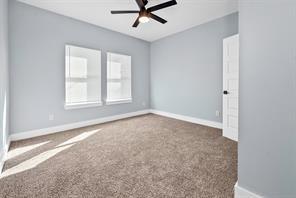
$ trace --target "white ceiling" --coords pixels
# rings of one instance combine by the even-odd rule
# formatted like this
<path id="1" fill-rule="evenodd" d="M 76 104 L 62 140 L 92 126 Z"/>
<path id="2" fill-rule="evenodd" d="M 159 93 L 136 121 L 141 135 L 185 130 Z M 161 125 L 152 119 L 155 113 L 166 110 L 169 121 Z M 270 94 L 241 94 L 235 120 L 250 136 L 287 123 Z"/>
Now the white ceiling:
<path id="1" fill-rule="evenodd" d="M 238 11 L 238 0 L 177 0 L 178 4 L 168 8 L 154 12 L 154 13 L 167 20 L 169 22 L 164 25 L 152 20 L 148 23 L 139 25 L 138 28 L 133 28 L 132 26 L 138 14 L 114 15 L 109 14 L 111 10 L 139 10 L 135 0 L 19 0 L 19 1 L 44 9 L 96 25 L 119 32 L 138 38 L 148 41 L 153 41 L 207 22 L 216 19 L 234 12 Z M 161 3 L 168 1 L 169 0 L 150 0 L 146 8 Z"/>

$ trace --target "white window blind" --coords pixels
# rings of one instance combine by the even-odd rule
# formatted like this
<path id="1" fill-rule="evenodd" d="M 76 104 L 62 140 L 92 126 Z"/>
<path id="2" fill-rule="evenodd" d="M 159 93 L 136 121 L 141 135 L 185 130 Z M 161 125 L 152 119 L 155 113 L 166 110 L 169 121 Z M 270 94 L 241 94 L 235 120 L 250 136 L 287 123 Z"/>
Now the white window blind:
<path id="1" fill-rule="evenodd" d="M 108 53 L 107 56 L 107 104 L 130 102 L 132 101 L 131 88 L 131 56 L 124 55 L 112 53 Z"/>
<path id="2" fill-rule="evenodd" d="M 101 105 L 101 52 L 97 50 L 90 49 L 79 47 L 74 46 L 66 45 L 65 68 L 65 73 L 66 83 L 65 87 L 66 91 L 65 96 L 65 108 L 77 108 L 91 106 L 96 106 Z"/>

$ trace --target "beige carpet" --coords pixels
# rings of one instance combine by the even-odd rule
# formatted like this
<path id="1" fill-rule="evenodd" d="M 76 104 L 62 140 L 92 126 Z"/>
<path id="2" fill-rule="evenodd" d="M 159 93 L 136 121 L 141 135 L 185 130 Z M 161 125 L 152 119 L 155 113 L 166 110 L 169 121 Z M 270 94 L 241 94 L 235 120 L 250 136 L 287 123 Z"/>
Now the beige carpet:
<path id="1" fill-rule="evenodd" d="M 10 150 L 9 157 L 0 180 L 0 197 L 28 197 L 32 198 L 55 197 L 100 197 L 104 198 L 113 197 L 152 197 L 156 198 L 173 197 L 180 198 L 184 197 L 203 198 L 233 198 L 233 187 L 237 179 L 237 144 L 221 136 L 221 130 L 206 127 L 163 117 L 150 114 L 129 119 L 83 128 L 12 143 Z"/>

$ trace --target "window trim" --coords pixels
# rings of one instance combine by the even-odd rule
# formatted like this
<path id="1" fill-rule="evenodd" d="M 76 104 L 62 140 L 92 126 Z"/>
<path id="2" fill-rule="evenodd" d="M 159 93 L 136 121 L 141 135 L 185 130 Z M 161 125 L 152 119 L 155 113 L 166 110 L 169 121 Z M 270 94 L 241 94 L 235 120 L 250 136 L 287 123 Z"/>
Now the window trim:
<path id="1" fill-rule="evenodd" d="M 64 52 L 66 53 L 64 54 L 65 60 L 65 68 L 66 66 L 66 62 L 67 62 L 66 58 L 68 54 L 67 53 L 67 47 L 76 47 L 88 49 L 98 51 L 100 52 L 100 82 L 101 80 L 100 87 L 100 100 L 93 102 L 85 102 L 69 104 L 66 103 L 66 95 L 67 97 L 66 90 L 66 86 L 67 80 L 66 75 L 65 73 L 64 82 L 65 87 L 64 94 L 64 109 L 67 110 L 77 109 L 90 108 L 98 107 L 103 106 L 102 97 L 102 51 L 99 49 L 91 48 L 83 46 L 75 45 L 66 43 Z M 64 71 L 66 72 L 66 70 L 64 67 Z"/>
<path id="2" fill-rule="evenodd" d="M 107 51 L 106 54 L 107 58 L 106 73 L 106 91 L 107 89 L 106 98 L 106 105 L 110 105 L 123 104 L 132 103 L 133 101 L 133 78 L 132 61 L 132 56 L 124 53 L 120 53 Z M 112 54 L 125 56 L 129 56 L 131 60 L 131 66 L 130 64 L 131 70 L 131 75 L 130 73 L 131 81 L 131 93 L 130 98 L 117 99 L 113 100 L 108 99 L 108 78 L 107 74 L 108 66 L 108 54 Z"/>
<path id="3" fill-rule="evenodd" d="M 65 104 L 64 107 L 65 110 L 79 109 L 86 108 L 99 107 L 103 105 L 104 104 L 100 101 L 98 102 L 86 102 L 82 103 L 70 104 Z"/>
<path id="4" fill-rule="evenodd" d="M 110 100 L 106 100 L 106 105 L 110 105 L 123 104 L 132 103 L 132 101 L 133 103 L 132 98 L 128 98 L 126 99 L 122 99 Z"/>

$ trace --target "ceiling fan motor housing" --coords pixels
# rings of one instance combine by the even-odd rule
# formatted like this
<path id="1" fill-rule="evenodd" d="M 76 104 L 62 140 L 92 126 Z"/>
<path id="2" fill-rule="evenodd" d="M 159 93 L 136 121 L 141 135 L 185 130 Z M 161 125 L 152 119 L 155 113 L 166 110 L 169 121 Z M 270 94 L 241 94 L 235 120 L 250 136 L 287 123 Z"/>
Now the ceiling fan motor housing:
<path id="1" fill-rule="evenodd" d="M 173 0 L 163 3 L 153 6 L 147 9 L 146 10 L 145 6 L 148 2 L 148 0 L 135 0 L 137 4 L 140 9 L 140 11 L 131 10 L 129 11 L 111 11 L 111 14 L 129 14 L 136 13 L 139 15 L 134 24 L 133 23 L 133 27 L 137 27 L 138 26 L 140 22 L 145 23 L 149 21 L 149 18 L 151 18 L 163 24 L 165 24 L 167 21 L 164 19 L 152 13 L 152 12 L 169 7 L 177 4 L 176 0 Z"/>

